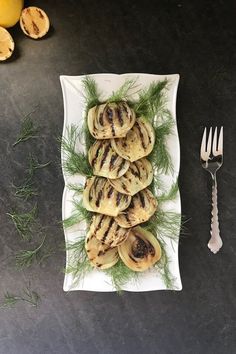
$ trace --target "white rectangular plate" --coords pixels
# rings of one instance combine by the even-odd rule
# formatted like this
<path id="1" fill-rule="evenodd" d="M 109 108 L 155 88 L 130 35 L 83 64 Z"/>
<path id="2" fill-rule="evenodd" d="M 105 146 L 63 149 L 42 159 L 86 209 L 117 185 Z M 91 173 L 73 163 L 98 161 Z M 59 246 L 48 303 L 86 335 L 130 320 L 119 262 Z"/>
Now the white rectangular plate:
<path id="1" fill-rule="evenodd" d="M 180 162 L 180 154 L 179 141 L 176 122 L 176 99 L 179 76 L 178 74 L 166 75 L 139 74 L 133 73 L 120 75 L 114 74 L 94 74 L 89 76 L 94 77 L 99 89 L 103 94 L 104 100 L 123 84 L 127 78 L 137 78 L 137 84 L 141 88 L 147 88 L 150 83 L 161 81 L 167 78 L 169 82 L 166 107 L 169 109 L 175 122 L 173 134 L 168 137 L 167 144 L 174 166 L 174 175 L 161 176 L 167 191 L 178 177 Z M 85 76 L 60 76 L 64 103 L 64 120 L 63 137 L 66 133 L 66 128 L 72 124 L 81 127 L 84 119 L 85 107 L 85 102 L 82 81 Z M 110 279 L 103 271 L 93 270 L 82 281 L 78 282 L 73 278 L 72 274 L 65 274 L 63 290 L 67 291 L 78 290 L 101 291 L 108 292 L 115 291 Z M 139 275 L 139 282 L 129 282 L 124 286 L 123 290 L 132 291 L 142 291 L 163 290 L 167 289 L 161 277 L 156 269 L 152 269 Z M 178 254 L 178 242 L 172 242 L 166 236 L 166 251 L 170 261 L 169 267 L 174 280 L 173 290 L 181 290 L 182 286 L 179 269 Z M 63 220 L 70 216 L 73 212 L 72 201 L 74 193 L 66 187 L 70 183 L 84 183 L 84 177 L 78 175 L 71 177 L 66 175 L 65 171 L 63 171 L 65 182 L 62 204 L 62 216 Z M 85 224 L 80 224 L 78 228 L 64 229 L 66 243 L 72 243 L 83 233 L 84 235 Z M 177 198 L 174 201 L 166 203 L 163 209 L 181 214 L 180 196 L 178 192 Z M 68 267 L 71 251 L 67 250 L 66 255 L 66 268 Z M 79 142 L 77 148 L 84 151 L 84 147 Z M 62 152 L 62 161 L 63 159 L 63 150 Z"/>

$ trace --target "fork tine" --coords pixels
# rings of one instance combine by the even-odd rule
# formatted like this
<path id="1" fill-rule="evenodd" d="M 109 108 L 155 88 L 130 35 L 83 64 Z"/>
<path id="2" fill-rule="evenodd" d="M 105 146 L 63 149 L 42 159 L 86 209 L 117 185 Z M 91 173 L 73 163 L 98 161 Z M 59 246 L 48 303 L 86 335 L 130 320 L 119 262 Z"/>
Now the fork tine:
<path id="1" fill-rule="evenodd" d="M 223 125 L 220 130 L 220 132 L 218 144 L 218 153 L 223 154 Z"/>
<path id="2" fill-rule="evenodd" d="M 202 159 L 205 160 L 204 156 L 206 151 L 206 128 L 205 126 L 204 132 L 202 137 L 201 148 L 200 152 L 201 156 Z"/>
<path id="3" fill-rule="evenodd" d="M 217 154 L 217 128 L 216 126 L 214 133 L 213 141 L 212 150 L 213 155 L 216 156 Z"/>
<path id="4" fill-rule="evenodd" d="M 211 152 L 212 142 L 212 128 L 211 126 L 209 133 L 207 145 L 207 151 L 206 151 L 208 156 L 208 158 Z"/>

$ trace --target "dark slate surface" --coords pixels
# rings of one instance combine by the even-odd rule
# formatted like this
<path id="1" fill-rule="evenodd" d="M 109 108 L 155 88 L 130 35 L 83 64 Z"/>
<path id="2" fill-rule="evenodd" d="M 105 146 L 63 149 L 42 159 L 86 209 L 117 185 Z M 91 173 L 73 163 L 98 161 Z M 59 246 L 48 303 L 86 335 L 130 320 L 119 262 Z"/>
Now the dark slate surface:
<path id="1" fill-rule="evenodd" d="M 17 293 L 30 278 L 32 285 L 42 295 L 42 306 L 36 310 L 21 303 L 13 310 L 1 310 L 0 354 L 48 354 L 91 353 L 114 354 L 119 353 L 198 354 L 236 354 L 235 320 L 236 308 L 235 264 L 236 248 L 235 228 L 236 198 L 235 176 L 236 170 L 234 155 L 236 130 L 236 57 L 235 8 L 230 1 L 129 1 L 42 0 L 39 5 L 49 14 L 53 28 L 45 40 L 37 41 L 26 38 L 17 26 L 11 31 L 16 43 L 16 51 L 12 59 L 0 65 L 0 172 L 1 239 L 0 243 L 1 269 L 0 275 L 1 293 L 7 290 Z M 181 148 L 181 161 L 180 184 L 183 213 L 189 221 L 187 225 L 188 235 L 181 240 L 179 253 L 183 287 L 183 292 L 125 293 L 122 297 L 115 294 L 80 292 L 65 294 L 62 290 L 65 255 L 60 249 L 64 241 L 64 236 L 57 223 L 61 215 L 61 200 L 63 181 L 57 162 L 59 158 L 55 137 L 61 132 L 63 121 L 63 106 L 59 78 L 60 74 L 76 75 L 99 72 L 142 72 L 163 74 L 180 72 L 181 78 L 178 95 L 177 111 Z M 22 208 L 22 204 L 11 195 L 10 182 L 20 183 L 27 165 L 26 156 L 32 150 L 43 160 L 54 160 L 53 166 L 37 174 L 37 180 L 40 186 L 39 217 L 42 224 L 48 227 L 49 243 L 58 250 L 44 265 L 22 272 L 15 271 L 11 255 L 24 246 L 5 214 L 13 207 Z M 209 237 L 210 195 L 210 180 L 199 164 L 199 145 L 204 125 L 225 125 L 225 156 L 224 165 L 218 176 L 220 220 L 224 247 L 218 255 L 211 255 L 206 246 Z M 35 106 L 39 106 L 34 116 L 42 130 L 42 139 L 19 146 L 13 150 L 11 145 L 19 129 L 21 116 L 33 110 Z M 32 203 L 26 203 L 25 208 L 29 208 Z"/>

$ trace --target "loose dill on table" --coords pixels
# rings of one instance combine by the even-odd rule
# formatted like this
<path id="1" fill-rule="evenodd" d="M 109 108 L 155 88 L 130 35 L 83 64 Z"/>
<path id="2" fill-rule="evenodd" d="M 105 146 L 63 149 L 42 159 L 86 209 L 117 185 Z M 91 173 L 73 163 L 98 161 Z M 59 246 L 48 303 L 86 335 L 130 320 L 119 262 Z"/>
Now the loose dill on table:
<path id="1" fill-rule="evenodd" d="M 17 231 L 23 240 L 27 240 L 28 242 L 31 238 L 32 234 L 32 227 L 36 220 L 38 211 L 37 204 L 35 204 L 35 206 L 28 212 L 24 213 L 20 213 L 14 210 L 6 214 L 12 219 L 12 220 L 14 224 Z"/>
<path id="2" fill-rule="evenodd" d="M 35 112 L 36 111 L 34 111 L 30 113 L 22 120 L 21 125 L 20 132 L 16 139 L 17 140 L 13 143 L 13 147 L 22 142 L 24 142 L 30 139 L 32 139 L 38 137 L 38 131 L 39 133 L 38 127 L 36 127 L 32 118 L 31 119 L 31 114 Z"/>
<path id="3" fill-rule="evenodd" d="M 30 153 L 28 160 L 29 166 L 27 170 L 29 178 L 30 179 L 32 178 L 37 170 L 40 169 L 44 168 L 50 165 L 51 163 L 51 161 L 47 161 L 46 163 L 41 163 L 39 162 L 37 157 L 33 156 L 34 155 Z"/>
<path id="4" fill-rule="evenodd" d="M 12 308 L 19 302 L 23 302 L 27 303 L 31 306 L 36 307 L 38 307 L 41 301 L 41 299 L 38 293 L 34 290 L 32 290 L 30 284 L 21 290 L 23 291 L 19 294 L 12 293 L 8 291 L 5 292 L 3 296 L 3 300 L 0 304 L 0 308 L 4 309 L 5 308 Z"/>
<path id="5" fill-rule="evenodd" d="M 13 184 L 14 185 L 12 185 L 15 190 L 15 191 L 14 195 L 19 198 L 21 198 L 25 200 L 27 200 L 31 197 L 39 195 L 38 194 L 38 190 L 34 183 L 34 182 L 31 181 L 31 177 L 29 177 L 24 180 L 22 184 L 17 186 Z"/>
<path id="6" fill-rule="evenodd" d="M 33 263 L 42 263 L 43 260 L 51 255 L 54 252 L 50 249 L 47 249 L 47 250 L 43 252 L 42 248 L 43 248 L 45 242 L 46 236 L 47 235 L 45 235 L 42 240 L 38 247 L 28 250 L 22 250 L 16 254 L 15 258 L 16 262 L 16 265 L 17 269 L 21 270 L 21 269 L 30 267 Z"/>

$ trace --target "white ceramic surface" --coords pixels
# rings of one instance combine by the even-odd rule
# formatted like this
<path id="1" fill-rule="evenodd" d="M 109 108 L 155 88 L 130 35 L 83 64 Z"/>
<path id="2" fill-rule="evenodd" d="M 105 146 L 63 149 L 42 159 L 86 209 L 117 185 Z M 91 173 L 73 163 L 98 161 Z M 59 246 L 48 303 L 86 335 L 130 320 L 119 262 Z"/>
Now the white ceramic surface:
<path id="1" fill-rule="evenodd" d="M 158 75 L 133 73 L 120 75 L 114 74 L 96 74 L 90 75 L 95 79 L 104 99 L 121 86 L 127 78 L 137 78 L 137 85 L 141 88 L 147 88 L 151 82 L 163 80 L 167 78 L 169 82 L 169 88 L 167 92 L 167 101 L 166 106 L 170 111 L 176 123 L 176 98 L 179 79 L 179 74 L 167 75 Z M 81 127 L 85 114 L 85 102 L 83 90 L 82 80 L 84 76 L 60 76 L 63 95 L 64 107 L 64 121 L 63 136 L 65 136 L 67 126 L 74 124 Z M 63 290 L 67 291 L 78 290 L 101 291 L 107 292 L 114 291 L 110 278 L 101 271 L 94 270 L 84 277 L 83 281 L 77 282 L 70 273 L 65 275 Z M 163 290 L 167 289 L 157 270 L 152 269 L 139 275 L 139 282 L 130 282 L 125 285 L 123 289 L 129 291 L 142 291 Z M 169 136 L 167 142 L 169 151 L 171 155 L 174 167 L 174 175 L 161 176 L 167 191 L 178 176 L 180 163 L 180 152 L 177 126 L 175 123 L 173 134 Z M 165 238 L 167 254 L 170 260 L 170 269 L 174 279 L 174 290 L 181 290 L 182 286 L 179 269 L 178 254 L 178 242 L 171 242 L 167 237 Z M 71 177 L 66 175 L 64 170 L 65 187 L 62 202 L 62 219 L 69 217 L 73 211 L 72 199 L 74 193 L 65 186 L 69 183 L 84 183 L 84 177 L 78 175 Z M 84 234 L 85 224 L 82 223 L 72 228 L 64 230 L 66 242 L 73 242 L 77 239 L 79 235 Z M 180 196 L 178 192 L 176 200 L 171 202 L 165 203 L 164 207 L 166 211 L 171 211 L 181 213 L 181 207 Z M 67 251 L 66 258 L 66 268 L 68 265 L 71 251 Z M 83 145 L 78 141 L 77 150 L 84 150 Z M 137 98 L 134 91 L 133 99 Z M 63 159 L 63 150 L 62 152 L 62 161 Z"/>

